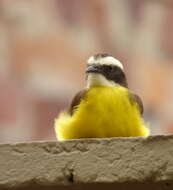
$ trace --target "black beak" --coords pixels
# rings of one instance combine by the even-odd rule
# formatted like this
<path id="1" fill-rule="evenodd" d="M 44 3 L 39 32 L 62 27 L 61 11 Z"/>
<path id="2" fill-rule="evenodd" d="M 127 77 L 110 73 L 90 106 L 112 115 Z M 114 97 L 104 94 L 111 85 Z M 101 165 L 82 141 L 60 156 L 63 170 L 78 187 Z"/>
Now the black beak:
<path id="1" fill-rule="evenodd" d="M 86 70 L 86 73 L 100 73 L 100 68 L 98 66 L 92 65 L 90 66 L 88 66 Z"/>

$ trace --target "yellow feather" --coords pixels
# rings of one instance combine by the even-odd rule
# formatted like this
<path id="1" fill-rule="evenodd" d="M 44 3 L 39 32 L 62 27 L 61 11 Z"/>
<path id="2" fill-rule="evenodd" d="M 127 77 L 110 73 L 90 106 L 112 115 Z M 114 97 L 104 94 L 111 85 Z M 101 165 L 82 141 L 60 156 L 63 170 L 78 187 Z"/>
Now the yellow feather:
<path id="1" fill-rule="evenodd" d="M 85 97 L 78 106 L 75 112 L 72 116 L 65 112 L 60 113 L 59 117 L 55 121 L 55 129 L 58 140 L 72 139 L 85 138 L 90 138 L 94 137 L 98 138 L 115 137 L 145 136 L 149 136 L 149 129 L 145 124 L 139 112 L 138 106 L 136 103 L 132 104 L 129 100 L 128 93 L 128 89 L 120 86 L 113 87 L 95 86 L 90 88 Z"/>

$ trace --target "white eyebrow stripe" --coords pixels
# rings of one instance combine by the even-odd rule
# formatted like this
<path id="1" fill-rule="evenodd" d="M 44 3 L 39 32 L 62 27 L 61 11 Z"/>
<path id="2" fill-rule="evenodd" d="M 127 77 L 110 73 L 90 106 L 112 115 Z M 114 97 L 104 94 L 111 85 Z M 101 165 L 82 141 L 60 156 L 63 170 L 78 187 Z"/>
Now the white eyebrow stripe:
<path id="1" fill-rule="evenodd" d="M 123 70 L 124 69 L 122 63 L 118 60 L 111 56 L 103 57 L 99 58 L 95 60 L 94 57 L 95 56 L 91 56 L 88 60 L 88 62 L 87 62 L 90 66 L 91 64 L 106 65 L 114 65 L 119 67 Z"/>

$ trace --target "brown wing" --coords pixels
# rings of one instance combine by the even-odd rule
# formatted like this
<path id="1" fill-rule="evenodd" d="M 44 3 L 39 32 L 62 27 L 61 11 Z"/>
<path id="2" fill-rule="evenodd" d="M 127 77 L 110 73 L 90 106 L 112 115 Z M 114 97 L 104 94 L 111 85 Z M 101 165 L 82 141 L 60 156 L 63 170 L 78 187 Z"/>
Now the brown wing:
<path id="1" fill-rule="evenodd" d="M 142 115 L 144 110 L 143 105 L 141 98 L 137 95 L 131 92 L 130 91 L 129 97 L 131 104 L 137 103 L 141 114 Z"/>
<path id="2" fill-rule="evenodd" d="M 84 97 L 87 91 L 87 89 L 83 89 L 85 90 L 80 91 L 76 94 L 72 100 L 72 101 L 69 107 L 68 112 L 71 114 L 69 115 L 73 115 L 74 112 L 77 107 L 80 103 L 81 101 Z"/>

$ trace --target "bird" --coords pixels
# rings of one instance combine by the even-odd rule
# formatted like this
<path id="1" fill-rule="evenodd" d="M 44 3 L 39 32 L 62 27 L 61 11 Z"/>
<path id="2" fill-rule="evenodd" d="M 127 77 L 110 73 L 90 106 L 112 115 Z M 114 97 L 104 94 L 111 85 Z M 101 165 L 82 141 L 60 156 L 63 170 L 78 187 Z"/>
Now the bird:
<path id="1" fill-rule="evenodd" d="M 129 89 L 126 76 L 124 70 L 123 64 L 118 60 L 114 57 L 108 54 L 104 53 L 99 53 L 89 58 L 86 65 L 86 87 L 75 95 L 66 111 L 62 111 L 55 120 L 54 126 L 55 130 L 56 136 L 59 141 L 64 140 L 87 138 L 99 138 L 122 137 L 127 137 L 148 136 L 150 133 L 148 125 L 145 122 L 143 118 L 143 112 L 144 110 L 142 101 L 140 97 Z"/>

